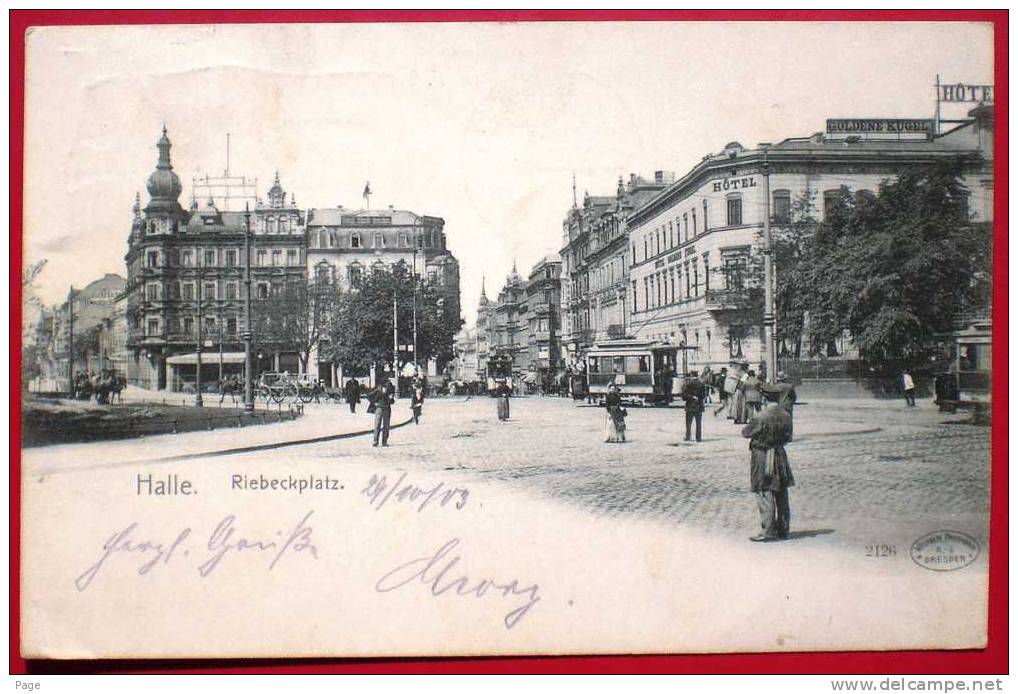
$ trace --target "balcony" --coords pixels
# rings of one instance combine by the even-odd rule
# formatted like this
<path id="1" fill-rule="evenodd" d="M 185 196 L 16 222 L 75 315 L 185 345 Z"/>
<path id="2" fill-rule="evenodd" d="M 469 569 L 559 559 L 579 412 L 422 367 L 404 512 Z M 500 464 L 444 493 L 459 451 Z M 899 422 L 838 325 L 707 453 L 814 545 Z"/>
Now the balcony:
<path id="1" fill-rule="evenodd" d="M 743 310 L 753 308 L 757 303 L 754 290 L 750 289 L 740 289 L 736 290 L 710 290 L 705 293 L 704 300 L 706 309 L 711 312 L 719 312 Z"/>

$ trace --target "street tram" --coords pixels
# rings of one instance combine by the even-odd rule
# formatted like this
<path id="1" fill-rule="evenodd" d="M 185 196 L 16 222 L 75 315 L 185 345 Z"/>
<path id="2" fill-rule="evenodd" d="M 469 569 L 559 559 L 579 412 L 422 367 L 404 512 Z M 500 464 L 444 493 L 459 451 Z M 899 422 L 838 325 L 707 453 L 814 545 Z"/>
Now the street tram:
<path id="1" fill-rule="evenodd" d="M 488 393 L 492 395 L 499 384 L 504 383 L 512 390 L 514 386 L 513 373 L 513 357 L 509 354 L 497 354 L 488 359 L 486 373 L 487 377 L 486 384 Z"/>
<path id="2" fill-rule="evenodd" d="M 673 345 L 651 341 L 631 339 L 600 341 L 587 350 L 584 356 L 589 394 L 596 398 L 604 398 L 613 382 L 619 386 L 623 399 L 641 402 L 645 404 L 668 404 L 676 384 L 681 385 L 681 379 L 677 377 L 677 355 L 680 348 Z"/>

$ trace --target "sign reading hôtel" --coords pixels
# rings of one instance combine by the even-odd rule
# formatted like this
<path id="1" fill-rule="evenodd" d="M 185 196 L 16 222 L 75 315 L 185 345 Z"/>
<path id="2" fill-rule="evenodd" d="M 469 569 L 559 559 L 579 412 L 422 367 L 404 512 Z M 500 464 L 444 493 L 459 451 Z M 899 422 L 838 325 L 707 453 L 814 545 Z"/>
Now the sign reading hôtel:
<path id="1" fill-rule="evenodd" d="M 826 124 L 827 133 L 889 133 L 894 134 L 911 133 L 928 134 L 933 132 L 934 123 L 932 119 L 891 119 L 869 118 L 855 118 L 851 119 L 827 119 Z"/>
<path id="2" fill-rule="evenodd" d="M 753 175 L 748 177 L 728 178 L 713 181 L 713 192 L 719 192 L 733 190 L 738 190 L 757 186 L 756 179 Z"/>

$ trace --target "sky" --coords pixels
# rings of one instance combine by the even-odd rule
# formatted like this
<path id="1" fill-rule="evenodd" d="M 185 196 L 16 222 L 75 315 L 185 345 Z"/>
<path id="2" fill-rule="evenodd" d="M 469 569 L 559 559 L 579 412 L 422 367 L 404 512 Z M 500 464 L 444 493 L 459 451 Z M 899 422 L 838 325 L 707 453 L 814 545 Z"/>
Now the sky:
<path id="1" fill-rule="evenodd" d="M 24 263 L 46 260 L 36 291 L 47 305 L 62 302 L 70 285 L 82 286 L 108 272 L 127 276 L 124 261 L 135 192 L 146 202 L 145 182 L 156 162 L 156 142 L 165 123 L 172 141 L 172 162 L 185 187 L 180 202 L 189 205 L 192 177 L 221 174 L 226 165 L 226 133 L 231 133 L 230 173 L 257 178 L 262 198 L 278 169 L 283 187 L 303 207 L 362 207 L 364 184 L 370 180 L 372 209 L 390 206 L 444 218 L 449 250 L 460 260 L 463 315 L 472 324 L 483 275 L 489 298 L 496 294 L 516 259 L 521 273 L 562 246 L 562 221 L 572 203 L 572 176 L 581 196 L 614 194 L 618 177 L 664 170 L 681 175 L 732 140 L 747 146 L 820 132 L 830 117 L 933 117 L 936 75 L 949 82 L 992 84 L 992 26 L 969 23 L 633 23 L 409 24 L 86 27 L 34 28 L 27 39 Z"/>

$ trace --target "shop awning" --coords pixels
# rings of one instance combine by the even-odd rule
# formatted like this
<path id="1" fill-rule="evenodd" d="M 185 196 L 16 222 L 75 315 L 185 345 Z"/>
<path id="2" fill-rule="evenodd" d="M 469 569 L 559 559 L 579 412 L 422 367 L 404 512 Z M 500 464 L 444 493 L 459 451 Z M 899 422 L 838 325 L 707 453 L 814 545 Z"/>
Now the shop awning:
<path id="1" fill-rule="evenodd" d="M 174 365 L 183 365 L 181 364 L 193 365 L 197 364 L 197 353 L 188 353 L 171 356 L 166 359 L 167 363 Z M 244 352 L 226 352 L 222 354 L 222 363 L 227 364 L 243 364 L 245 359 Z M 220 353 L 217 351 L 202 352 L 202 364 L 220 364 Z"/>

